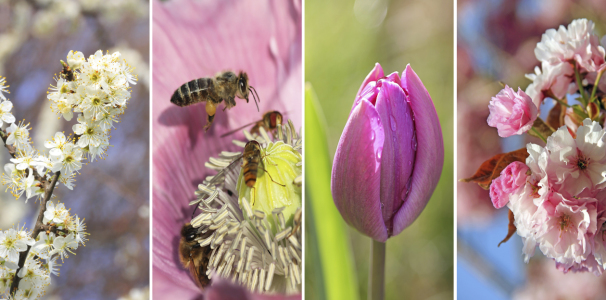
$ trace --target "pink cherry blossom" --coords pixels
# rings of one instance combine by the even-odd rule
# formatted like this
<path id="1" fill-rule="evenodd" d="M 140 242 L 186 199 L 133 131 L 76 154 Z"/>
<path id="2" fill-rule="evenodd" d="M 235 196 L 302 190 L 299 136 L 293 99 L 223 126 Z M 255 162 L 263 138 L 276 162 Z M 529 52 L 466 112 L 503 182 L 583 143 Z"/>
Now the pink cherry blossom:
<path id="1" fill-rule="evenodd" d="M 583 72 L 594 72 L 604 63 L 605 51 L 601 45 L 598 37 L 594 31 L 595 26 L 593 22 L 586 19 L 576 19 L 568 27 L 560 26 L 558 30 L 552 29 L 548 29 L 542 37 L 535 49 L 536 58 L 540 61 L 555 65 L 564 62 L 568 62 L 573 60 L 581 67 Z"/>
<path id="2" fill-rule="evenodd" d="M 531 98 L 523 91 L 519 88 L 517 93 L 507 86 L 491 99 L 489 106 L 490 114 L 487 120 L 489 126 L 497 128 L 499 136 L 504 137 L 508 137 L 514 135 L 519 135 L 529 130 L 537 117 L 538 111 L 537 106 L 533 103 Z"/>
<path id="3" fill-rule="evenodd" d="M 555 183 L 563 185 L 563 190 L 566 190 L 570 195 L 575 196 L 583 191 L 584 189 L 593 190 L 606 186 L 606 133 L 597 122 L 586 119 L 578 129 L 576 138 L 572 137 L 566 126 L 561 127 L 547 139 L 547 144 L 546 148 L 550 154 L 550 170 L 555 176 L 557 180 Z"/>
<path id="4" fill-rule="evenodd" d="M 526 184 L 529 168 L 523 162 L 513 162 L 508 165 L 501 173 L 499 177 L 493 181 L 490 187 L 490 195 L 494 206 L 498 209 L 506 205 L 509 200 L 509 195 L 515 192 Z"/>

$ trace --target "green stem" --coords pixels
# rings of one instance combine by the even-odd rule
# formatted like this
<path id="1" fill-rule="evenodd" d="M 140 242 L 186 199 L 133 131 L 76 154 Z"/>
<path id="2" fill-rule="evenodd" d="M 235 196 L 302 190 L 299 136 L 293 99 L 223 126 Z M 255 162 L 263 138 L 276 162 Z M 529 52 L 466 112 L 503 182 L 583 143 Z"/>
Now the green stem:
<path id="1" fill-rule="evenodd" d="M 547 142 L 545 137 L 534 127 L 531 128 L 531 129 L 540 139 L 546 143 Z"/>
<path id="2" fill-rule="evenodd" d="M 371 240 L 371 259 L 369 279 L 368 300 L 384 300 L 384 290 L 385 262 L 386 244 L 384 243 L 373 240 Z"/>
<path id="3" fill-rule="evenodd" d="M 601 77 L 603 73 L 603 71 L 599 71 L 601 72 L 598 72 L 596 80 L 594 84 L 594 86 L 591 94 L 590 101 L 593 101 L 596 93 L 597 92 L 597 88 L 600 81 Z"/>
<path id="4" fill-rule="evenodd" d="M 576 62 L 573 62 L 574 69 L 575 75 L 575 80 L 578 86 L 579 92 L 581 95 L 584 101 L 584 106 L 587 106 L 588 102 L 587 96 L 586 96 L 584 88 L 583 88 L 581 79 Z"/>
<path id="5" fill-rule="evenodd" d="M 554 96 L 548 96 L 558 102 L 560 104 L 566 107 L 570 107 L 572 106 L 568 104 L 562 100 L 561 100 Z"/>

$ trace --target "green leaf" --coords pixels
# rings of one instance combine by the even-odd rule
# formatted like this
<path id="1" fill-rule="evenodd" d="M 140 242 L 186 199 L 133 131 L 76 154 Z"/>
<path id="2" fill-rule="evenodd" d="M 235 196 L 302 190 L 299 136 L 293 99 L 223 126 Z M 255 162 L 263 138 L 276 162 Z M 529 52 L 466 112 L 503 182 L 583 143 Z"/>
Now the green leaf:
<path id="1" fill-rule="evenodd" d="M 331 182 L 331 161 L 328 151 L 325 120 L 316 96 L 309 82 L 305 91 L 305 211 L 306 241 L 306 297 L 318 299 L 359 299 L 356 274 L 353 264 L 353 255 L 351 251 L 346 225 L 335 205 L 332 198 L 330 186 Z"/>

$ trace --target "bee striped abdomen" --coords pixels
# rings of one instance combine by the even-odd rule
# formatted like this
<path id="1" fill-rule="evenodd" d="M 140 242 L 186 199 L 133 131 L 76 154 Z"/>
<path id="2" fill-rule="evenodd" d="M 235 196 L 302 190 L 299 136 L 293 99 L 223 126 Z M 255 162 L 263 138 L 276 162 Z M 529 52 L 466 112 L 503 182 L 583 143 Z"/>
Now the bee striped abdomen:
<path id="1" fill-rule="evenodd" d="M 245 182 L 248 187 L 252 187 L 256 183 L 258 167 L 258 159 L 253 159 L 253 160 L 247 163 L 245 167 L 242 169 L 244 170 L 243 174 Z"/>
<path id="2" fill-rule="evenodd" d="M 171 98 L 172 103 L 182 107 L 209 100 L 212 100 L 213 96 L 209 94 L 213 89 L 214 84 L 211 78 L 198 78 L 184 84 L 176 90 L 173 94 Z"/>

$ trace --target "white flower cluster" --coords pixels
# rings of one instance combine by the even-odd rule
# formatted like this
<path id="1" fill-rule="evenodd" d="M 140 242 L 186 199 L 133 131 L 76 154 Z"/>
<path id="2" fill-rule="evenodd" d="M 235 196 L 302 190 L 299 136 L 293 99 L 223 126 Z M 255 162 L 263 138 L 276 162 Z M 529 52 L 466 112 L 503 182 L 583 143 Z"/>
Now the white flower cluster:
<path id="1" fill-rule="evenodd" d="M 63 204 L 54 205 L 52 202 L 48 202 L 43 221 L 46 231 L 42 231 L 35 240 L 31 237 L 31 233 L 19 227 L 0 232 L 0 293 L 9 294 L 9 289 L 16 275 L 19 279 L 18 289 L 12 299 L 34 299 L 43 295 L 45 287 L 51 282 L 50 275 L 59 275 L 59 264 L 56 260 L 60 257 L 62 261 L 80 245 L 84 245 L 87 236 L 85 223 L 76 216 L 71 216 Z M 29 246 L 31 248 L 27 255 L 24 266 L 17 272 L 20 253 L 26 252 Z"/>
<path id="2" fill-rule="evenodd" d="M 525 92 L 532 98 L 538 108 L 545 97 L 556 97 L 562 100 L 568 94 L 578 92 L 578 87 L 575 81 L 575 66 L 583 77 L 587 76 L 595 78 L 595 74 L 599 69 L 604 67 L 606 52 L 597 35 L 594 31 L 594 23 L 585 19 L 576 19 L 567 27 L 561 26 L 558 30 L 548 29 L 535 49 L 535 56 L 541 63 L 541 68 L 535 67 L 535 74 L 526 74 L 527 78 L 533 81 L 527 88 Z"/>
<path id="3" fill-rule="evenodd" d="M 0 95 L 3 99 L 0 103 L 0 126 L 4 123 L 11 125 L 5 130 L 7 134 L 6 143 L 15 147 L 15 158 L 11 159 L 11 163 L 5 165 L 1 183 L 7 185 L 14 196 L 19 197 L 25 193 L 26 199 L 44 194 L 39 182 L 42 178 L 50 180 L 50 172 L 62 171 L 59 181 L 72 190 L 74 177 L 82 167 L 83 160 L 87 157 L 92 161 L 97 157 L 102 157 L 109 146 L 109 134 L 114 122 L 118 122 L 120 115 L 124 113 L 130 96 L 130 84 L 136 84 L 136 76 L 132 74 L 129 66 L 121 60 L 119 52 L 104 55 L 100 50 L 85 60 L 83 53 L 70 51 L 67 57 L 67 63 L 61 76 L 56 79 L 57 85 L 51 88 L 47 98 L 52 102 L 51 109 L 60 114 L 68 121 L 72 119 L 74 112 L 79 113 L 77 119 L 78 123 L 73 126 L 74 136 L 67 137 L 61 132 L 57 132 L 52 140 L 46 142 L 44 146 L 50 150 L 48 154 L 38 152 L 32 147 L 29 135 L 29 124 L 15 123 L 15 117 L 11 114 L 12 104 L 2 96 L 4 79 L 0 80 Z"/>
<path id="4" fill-rule="evenodd" d="M 100 50 L 85 60 L 83 53 L 70 51 L 60 77 L 56 79 L 57 84 L 48 94 L 52 109 L 62 115 L 69 121 L 73 116 L 73 112 L 78 113 L 78 124 L 73 126 L 74 135 L 65 136 L 63 132 L 57 132 L 51 140 L 45 142 L 44 146 L 49 149 L 47 154 L 34 150 L 29 134 L 29 124 L 16 123 L 11 111 L 13 105 L 3 94 L 7 89 L 4 78 L 0 78 L 0 125 L 7 124 L 6 130 L 0 129 L 0 134 L 13 158 L 5 166 L 2 181 L 16 198 L 26 194 L 26 200 L 34 196 L 43 197 L 49 184 L 59 171 L 61 173 L 57 180 L 70 189 L 73 189 L 73 179 L 82 167 L 83 160 L 87 158 L 92 161 L 98 156 L 102 157 L 109 144 L 109 133 L 114 124 L 125 110 L 130 96 L 130 85 L 136 83 L 136 76 L 132 75 L 130 67 L 120 59 L 120 52 L 104 55 Z M 33 299 L 42 295 L 45 286 L 50 283 L 50 274 L 58 275 L 58 258 L 64 259 L 87 240 L 84 222 L 78 216 L 72 216 L 63 204 L 54 204 L 45 197 L 46 205 L 41 224 L 37 224 L 33 234 L 18 228 L 0 232 L 0 293 L 10 294 L 9 299 Z M 8 290 L 13 283 L 18 284 L 16 292 Z M 26 255 L 25 262 L 19 263 L 20 255 Z"/>
<path id="5" fill-rule="evenodd" d="M 526 160 L 526 166 L 520 163 L 510 164 L 491 185 L 491 197 L 495 200 L 502 197 L 514 215 L 517 232 L 523 239 L 526 261 L 533 255 L 537 244 L 544 255 L 555 260 L 558 268 L 565 272 L 570 271 L 590 271 L 598 275 L 602 273 L 606 267 L 606 132 L 597 122 L 586 119 L 576 132 L 576 137 L 572 136 L 567 127 L 563 126 L 550 136 L 545 147 L 534 144 L 528 144 L 527 149 L 529 156 Z"/>

